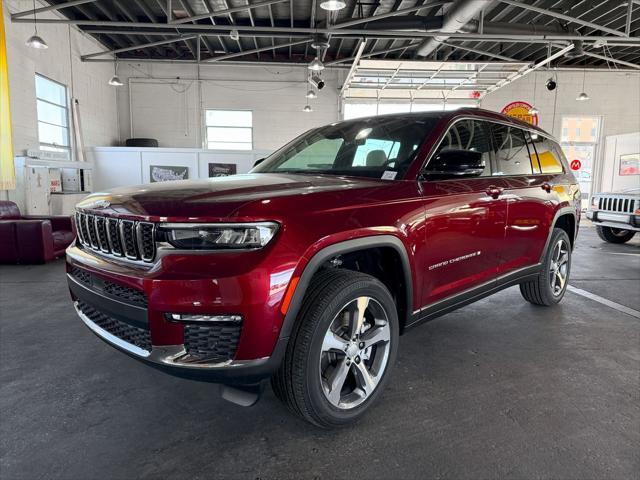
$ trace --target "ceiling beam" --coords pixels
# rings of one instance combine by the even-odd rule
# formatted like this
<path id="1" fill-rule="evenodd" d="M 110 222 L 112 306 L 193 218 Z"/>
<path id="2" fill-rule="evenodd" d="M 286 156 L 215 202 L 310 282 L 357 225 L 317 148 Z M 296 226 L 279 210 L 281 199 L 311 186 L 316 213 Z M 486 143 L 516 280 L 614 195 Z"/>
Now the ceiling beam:
<path id="1" fill-rule="evenodd" d="M 522 3 L 523 2 L 512 0 L 498 0 L 502 3 L 513 6 L 518 7 L 536 12 L 540 14 L 546 15 L 592 28 L 618 36 L 625 36 L 624 32 L 609 28 L 587 21 L 583 20 L 564 14 Z"/>
<path id="2" fill-rule="evenodd" d="M 427 32 L 413 31 L 353 29 L 318 28 L 298 27 L 264 27 L 195 24 L 187 26 L 189 30 L 201 32 L 223 32 L 227 35 L 233 30 L 246 33 L 251 36 L 258 32 L 263 33 L 312 34 L 331 34 L 339 32 L 356 36 L 370 36 L 382 38 L 425 38 L 443 36 L 448 36 L 452 38 L 484 40 L 492 40 L 509 42 L 514 41 L 524 41 L 534 43 L 547 43 L 551 41 L 564 41 L 581 40 L 586 41 L 611 40 L 611 36 L 566 34 L 536 34 L 532 35 L 528 33 L 516 34 L 498 34 L 432 31 Z M 166 28 L 166 25 L 143 22 L 109 21 L 54 19 L 42 19 L 37 21 L 38 24 L 67 24 L 83 26 L 112 27 L 125 27 L 147 29 Z M 640 37 L 617 37 L 615 42 L 627 45 L 640 45 Z M 14 19 L 14 23 L 34 23 L 33 19 L 25 18 Z"/>
<path id="3" fill-rule="evenodd" d="M 514 58 L 505 56 L 498 54 L 477 49 L 463 46 L 446 42 L 439 42 L 442 44 L 451 47 L 455 49 L 459 49 L 463 50 L 480 55 L 487 56 L 495 58 L 506 61 L 511 61 L 516 62 L 521 61 Z"/>
<path id="4" fill-rule="evenodd" d="M 633 3 L 630 1 L 628 1 L 626 17 L 625 34 L 628 37 L 630 37 L 631 31 L 632 13 L 633 7 Z"/>
<path id="5" fill-rule="evenodd" d="M 254 54 L 274 49 L 274 45 L 268 45 L 268 46 L 232 53 L 227 54 L 210 58 L 203 61 L 202 63 L 220 62 L 220 61 L 247 55 Z M 312 40 L 310 37 L 309 39 L 290 42 L 275 45 L 275 49 L 295 46 L 300 45 L 311 42 Z"/>
<path id="6" fill-rule="evenodd" d="M 75 1 L 70 1 L 48 6 L 15 13 L 11 15 L 11 20 L 16 19 L 21 17 L 30 16 L 50 11 L 58 10 L 70 7 L 97 1 L 95 0 L 73 0 Z"/>
<path id="7" fill-rule="evenodd" d="M 186 23 L 210 18 L 229 15 L 233 13 L 244 11 L 249 11 L 254 8 L 262 7 L 293 0 L 265 0 L 265 1 L 233 7 L 227 8 L 223 10 L 212 11 L 208 13 L 204 14 L 195 15 L 183 18 L 173 19 L 168 23 L 173 25 Z"/>
<path id="8" fill-rule="evenodd" d="M 174 38 L 141 44 L 128 47 L 111 50 L 107 50 L 84 55 L 81 56 L 81 60 L 86 60 L 86 59 L 104 55 L 115 55 L 119 53 L 136 50 L 152 47 L 194 39 L 197 39 L 199 35 L 197 34 L 192 34 L 192 35 L 176 37 Z"/>

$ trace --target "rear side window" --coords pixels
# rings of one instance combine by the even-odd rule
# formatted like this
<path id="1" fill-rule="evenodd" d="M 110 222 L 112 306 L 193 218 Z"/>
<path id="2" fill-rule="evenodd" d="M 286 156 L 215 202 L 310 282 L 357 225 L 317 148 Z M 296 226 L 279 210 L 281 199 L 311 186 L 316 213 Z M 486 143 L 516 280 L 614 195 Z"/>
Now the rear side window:
<path id="1" fill-rule="evenodd" d="M 463 120 L 456 123 L 449 128 L 438 149 L 431 158 L 436 158 L 439 153 L 446 150 L 470 150 L 482 153 L 483 159 L 485 163 L 485 169 L 481 176 L 491 176 L 490 158 L 491 146 L 490 131 L 486 122 L 475 120 Z M 429 165 L 426 169 L 429 170 Z"/>
<path id="2" fill-rule="evenodd" d="M 556 173 L 563 173 L 564 170 L 562 164 L 560 149 L 554 142 L 546 138 L 534 133 L 531 137 L 536 150 L 540 166 L 541 173 L 545 174 Z"/>
<path id="3" fill-rule="evenodd" d="M 521 129 L 505 125 L 495 124 L 492 127 L 495 142 L 496 162 L 496 169 L 492 175 L 527 175 L 532 174 L 532 168 L 528 149 L 525 140 L 524 133 Z"/>

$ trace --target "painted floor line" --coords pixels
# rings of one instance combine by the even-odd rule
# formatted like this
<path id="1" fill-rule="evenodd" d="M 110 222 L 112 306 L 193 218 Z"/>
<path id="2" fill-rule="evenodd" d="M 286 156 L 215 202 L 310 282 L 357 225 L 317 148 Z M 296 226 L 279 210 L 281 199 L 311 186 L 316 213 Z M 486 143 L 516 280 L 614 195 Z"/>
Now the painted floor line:
<path id="1" fill-rule="evenodd" d="M 640 319 L 640 311 L 630 308 L 597 295 L 579 288 L 568 285 L 566 289 L 574 293 L 590 299 L 614 309 L 634 317 Z"/>

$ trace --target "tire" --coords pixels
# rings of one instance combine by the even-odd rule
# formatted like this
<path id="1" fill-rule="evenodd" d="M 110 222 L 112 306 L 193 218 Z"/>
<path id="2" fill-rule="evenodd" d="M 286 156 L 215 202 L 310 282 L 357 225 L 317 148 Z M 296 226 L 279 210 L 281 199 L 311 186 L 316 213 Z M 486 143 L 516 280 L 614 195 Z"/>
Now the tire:
<path id="1" fill-rule="evenodd" d="M 602 226 L 596 226 L 596 230 L 599 237 L 604 241 L 611 243 L 615 243 L 619 244 L 627 242 L 633 238 L 636 232 L 628 230 L 618 229 Z"/>
<path id="2" fill-rule="evenodd" d="M 520 284 L 520 291 L 525 300 L 535 305 L 544 306 L 551 306 L 556 304 L 561 301 L 566 291 L 570 275 L 571 261 L 571 243 L 568 235 L 563 229 L 554 228 L 541 268 L 541 270 L 536 279 L 526 282 Z M 562 262 L 559 264 L 558 259 Z"/>
<path id="3" fill-rule="evenodd" d="M 397 353 L 399 325 L 395 303 L 387 288 L 374 277 L 354 271 L 335 269 L 328 269 L 317 274 L 310 283 L 287 348 L 282 364 L 271 380 L 274 393 L 292 412 L 314 425 L 325 428 L 338 427 L 352 423 L 364 415 L 379 396 L 386 384 Z M 362 370 L 367 369 L 370 382 L 359 391 L 357 386 L 366 383 Z M 367 312 L 362 317 L 364 321 L 358 322 L 360 310 Z M 369 343 L 378 338 L 383 339 L 376 343 Z M 342 385 L 338 388 L 329 389 L 333 385 Z M 335 341 L 340 348 L 333 349 Z M 365 341 L 371 345 L 365 349 Z M 357 324 L 363 326 L 357 331 Z"/>

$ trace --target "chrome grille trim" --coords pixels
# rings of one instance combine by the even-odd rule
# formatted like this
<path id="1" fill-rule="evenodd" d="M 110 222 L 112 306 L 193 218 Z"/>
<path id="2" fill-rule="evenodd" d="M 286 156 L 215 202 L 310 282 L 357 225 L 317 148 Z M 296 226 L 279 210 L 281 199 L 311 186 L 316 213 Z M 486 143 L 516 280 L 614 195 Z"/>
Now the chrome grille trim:
<path id="1" fill-rule="evenodd" d="M 98 215 L 76 212 L 75 216 L 77 227 L 79 243 L 88 248 L 105 255 L 140 263 L 152 263 L 156 257 L 155 224 L 150 222 L 128 220 L 124 220 Z"/>

